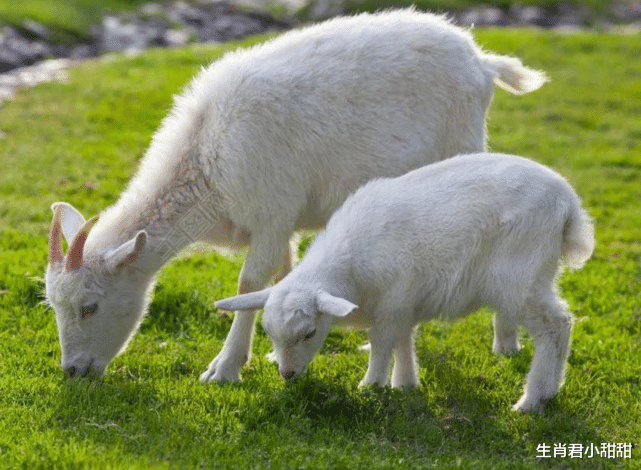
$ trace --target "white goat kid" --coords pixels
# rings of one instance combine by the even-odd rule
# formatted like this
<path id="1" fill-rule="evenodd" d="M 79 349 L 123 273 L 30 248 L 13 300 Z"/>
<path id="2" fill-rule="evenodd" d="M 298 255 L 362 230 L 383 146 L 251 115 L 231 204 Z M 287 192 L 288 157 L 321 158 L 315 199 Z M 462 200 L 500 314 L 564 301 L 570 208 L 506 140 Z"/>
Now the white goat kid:
<path id="1" fill-rule="evenodd" d="M 72 377 L 93 370 L 101 373 L 113 356 L 123 349 L 145 313 L 155 274 L 174 254 L 195 240 L 230 248 L 249 247 L 239 282 L 239 294 L 259 290 L 291 269 L 292 255 L 290 240 L 297 229 L 319 229 L 352 191 L 376 176 L 397 176 L 422 165 L 467 152 L 482 151 L 485 146 L 485 113 L 491 99 L 494 83 L 514 93 L 525 93 L 540 87 L 546 76 L 523 66 L 518 59 L 481 52 L 469 34 L 440 17 L 408 10 L 336 19 L 298 31 L 293 31 L 253 49 L 230 53 L 198 75 L 158 130 L 137 174 L 116 204 L 88 223 L 77 210 L 65 203 L 54 204 L 46 282 L 47 297 L 56 311 L 62 350 L 62 366 Z M 201 376 L 202 381 L 240 380 L 240 368 L 249 356 L 256 312 L 237 313 L 222 350 Z M 61 233 L 71 246 L 65 260 L 62 248 Z"/>
<path id="2" fill-rule="evenodd" d="M 261 321 L 273 344 L 281 375 L 288 380 L 303 374 L 333 324 L 368 328 L 371 347 L 369 367 L 362 384 L 387 385 L 392 353 L 396 354 L 392 377 L 393 387 L 418 386 L 417 371 L 412 332 L 417 324 L 438 316 L 453 320 L 466 315 L 485 305 L 495 309 L 495 351 L 513 351 L 518 348 L 518 326 L 525 324 L 535 341 L 535 352 L 524 394 L 513 408 L 521 411 L 542 410 L 544 403 L 555 395 L 562 383 L 573 319 L 556 293 L 555 281 L 561 258 L 569 267 L 578 268 L 590 257 L 594 246 L 593 227 L 573 190 L 562 177 L 542 165 L 520 157 L 492 154 L 478 154 L 458 157 L 418 169 L 398 178 L 374 180 L 360 189 L 337 210 L 298 266 L 274 287 L 216 302 L 220 309 L 266 308 Z"/>

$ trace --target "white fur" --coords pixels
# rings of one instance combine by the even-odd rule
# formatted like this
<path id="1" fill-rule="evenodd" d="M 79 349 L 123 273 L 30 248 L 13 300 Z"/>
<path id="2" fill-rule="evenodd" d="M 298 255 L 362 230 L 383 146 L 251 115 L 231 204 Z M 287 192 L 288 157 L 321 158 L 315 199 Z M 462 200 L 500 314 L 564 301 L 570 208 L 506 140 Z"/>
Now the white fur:
<path id="1" fill-rule="evenodd" d="M 292 263 L 290 240 L 297 229 L 320 229 L 349 193 L 376 176 L 398 176 L 414 168 L 464 152 L 482 151 L 485 146 L 485 113 L 493 94 L 493 82 L 520 94 L 534 90 L 546 80 L 544 74 L 524 67 L 519 60 L 481 52 L 469 33 L 454 26 L 441 17 L 409 10 L 337 19 L 286 34 L 260 46 L 230 53 L 199 73 L 158 130 L 135 178 L 116 204 L 103 212 L 87 238 L 81 270 L 67 271 L 56 256 L 46 275 L 47 296 L 56 311 L 63 353 L 62 364 L 69 372 L 102 371 L 111 358 L 124 348 L 146 310 L 155 272 L 184 246 L 199 240 L 230 248 L 249 247 L 240 278 L 239 292 L 256 291 L 289 271 Z M 239 369 L 249 356 L 256 312 L 237 313 L 224 347 L 201 377 L 203 381 L 240 380 Z M 85 219 L 68 204 L 61 213 L 64 236 L 70 241 Z M 99 305 L 91 318 L 80 319 L 79 309 L 88 303 Z"/>
<path id="2" fill-rule="evenodd" d="M 525 391 L 515 408 L 522 411 L 540 410 L 562 385 L 573 319 L 556 293 L 555 280 L 561 260 L 578 269 L 591 255 L 594 245 L 593 227 L 578 198 L 567 182 L 552 170 L 524 158 L 494 154 L 464 155 L 420 168 L 398 178 L 374 180 L 360 189 L 337 210 L 296 268 L 272 288 L 217 302 L 222 309 L 265 307 L 262 323 L 273 344 L 281 375 L 288 379 L 300 376 L 320 347 L 332 324 L 368 328 L 371 347 L 369 367 L 362 384 L 388 385 L 391 356 L 396 355 L 391 384 L 396 387 L 418 385 L 413 333 L 416 324 L 438 317 L 454 320 L 485 306 L 496 309 L 494 351 L 511 353 L 519 350 L 518 327 L 524 324 L 535 340 L 535 352 Z"/>

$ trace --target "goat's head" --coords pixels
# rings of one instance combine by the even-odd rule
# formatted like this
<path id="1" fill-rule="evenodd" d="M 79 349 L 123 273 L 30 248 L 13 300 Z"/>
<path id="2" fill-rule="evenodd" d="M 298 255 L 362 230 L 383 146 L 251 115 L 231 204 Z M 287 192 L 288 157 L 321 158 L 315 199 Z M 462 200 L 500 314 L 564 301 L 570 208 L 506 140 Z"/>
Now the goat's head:
<path id="1" fill-rule="evenodd" d="M 280 374 L 286 380 L 295 379 L 303 373 L 321 346 L 328 333 L 330 327 L 336 318 L 344 317 L 353 312 L 357 306 L 345 299 L 334 296 L 322 289 L 316 290 L 291 288 L 281 280 L 281 283 L 258 292 L 245 294 L 217 302 L 215 306 L 227 310 L 237 310 L 265 308 L 262 318 L 263 328 L 272 340 Z"/>
<path id="2" fill-rule="evenodd" d="M 52 207 L 54 214 L 49 236 L 49 262 L 45 279 L 47 301 L 55 310 L 62 352 L 62 368 L 69 377 L 85 375 L 90 372 L 101 374 L 111 359 L 123 350 L 140 323 L 146 309 L 152 284 L 152 277 L 135 268 L 135 262 L 147 242 L 146 232 L 141 231 L 132 239 L 115 248 L 99 254 L 100 249 L 85 250 L 85 246 L 97 217 L 86 221 L 76 209 L 65 203 L 55 203 Z M 69 245 L 68 252 L 64 256 L 62 241 L 63 235 Z M 95 248 L 101 244 L 92 244 Z"/>

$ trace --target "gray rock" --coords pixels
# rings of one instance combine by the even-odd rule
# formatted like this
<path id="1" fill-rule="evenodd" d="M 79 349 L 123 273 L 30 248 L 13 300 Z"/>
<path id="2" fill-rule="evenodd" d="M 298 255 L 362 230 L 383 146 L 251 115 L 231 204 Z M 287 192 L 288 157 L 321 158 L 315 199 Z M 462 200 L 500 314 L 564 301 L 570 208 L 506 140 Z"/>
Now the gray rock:
<path id="1" fill-rule="evenodd" d="M 27 65 L 27 63 L 23 57 L 11 50 L 3 47 L 0 50 L 0 73 L 4 73 L 13 69 Z"/>
<path id="2" fill-rule="evenodd" d="M 52 57 L 57 58 L 62 58 L 69 57 L 71 53 L 73 48 L 64 44 L 51 44 L 50 42 L 49 46 L 51 53 Z"/>
<path id="3" fill-rule="evenodd" d="M 33 20 L 29 19 L 24 22 L 24 26 L 25 30 L 32 34 L 35 37 L 47 40 L 51 38 L 51 34 L 49 30 L 43 25 Z"/>
<path id="4" fill-rule="evenodd" d="M 94 57 L 101 51 L 140 51 L 153 46 L 167 47 L 182 46 L 195 39 L 203 42 L 224 41 L 262 32 L 277 28 L 281 29 L 292 25 L 286 22 L 276 20 L 267 13 L 259 12 L 243 12 L 232 4 L 220 1 L 199 0 L 197 4 L 179 0 L 172 4 L 146 3 L 138 13 L 130 12 L 119 15 L 105 17 L 100 25 L 90 27 L 89 34 L 95 41 L 89 44 L 79 44 L 73 47 L 50 43 L 50 33 L 45 26 L 34 21 L 25 21 L 24 35 L 14 28 L 6 27 L 0 35 L 0 72 L 28 65 L 49 57 L 71 57 L 76 59 Z M 339 3 L 343 0 L 322 0 Z"/>
<path id="5" fill-rule="evenodd" d="M 224 39 L 232 39 L 241 37 L 252 34 L 256 34 L 265 31 L 265 29 L 261 24 L 254 20 L 245 16 L 236 14 L 237 15 L 231 15 L 219 17 L 214 21 L 213 26 Z"/>
<path id="6" fill-rule="evenodd" d="M 183 1 L 179 1 L 175 3 L 170 11 L 169 16 L 174 21 L 198 27 L 202 27 L 206 21 L 206 14 L 201 10 Z"/>
<path id="7" fill-rule="evenodd" d="M 18 88 L 36 85 L 38 83 L 56 80 L 64 80 L 66 77 L 65 70 L 74 63 L 67 59 L 54 59 L 52 60 L 47 60 L 31 66 L 17 68 L 7 73 L 0 74 L 0 101 L 12 97 Z"/>
<path id="8" fill-rule="evenodd" d="M 37 41 L 31 41 L 20 34 L 15 28 L 9 27 L 5 27 L 2 33 L 0 43 L 0 73 L 17 67 L 21 67 L 32 64 L 39 60 L 53 56 L 54 52 L 50 46 L 43 42 Z"/>
<path id="9" fill-rule="evenodd" d="M 345 11 L 345 3 L 341 0 L 317 0 L 311 3 L 310 8 L 308 9 L 310 18 L 314 20 L 320 20 L 325 19 L 343 14 Z"/>
<path id="10" fill-rule="evenodd" d="M 164 34 L 164 43 L 169 47 L 176 47 L 183 46 L 189 43 L 193 35 L 193 34 L 185 28 L 183 29 L 168 29 Z"/>
<path id="11" fill-rule="evenodd" d="M 97 44 L 81 44 L 74 47 L 71 51 L 69 55 L 72 58 L 77 60 L 82 59 L 86 59 L 95 57 L 99 54 L 99 49 Z"/>
<path id="12" fill-rule="evenodd" d="M 485 26 L 502 26 L 510 24 L 507 16 L 504 11 L 499 8 L 482 6 L 484 7 L 477 7 L 464 11 L 459 17 L 459 22 L 466 25 Z"/>
<path id="13" fill-rule="evenodd" d="M 610 5 L 610 9 L 615 17 L 628 21 L 635 21 L 641 19 L 641 2 L 633 0 L 629 1 L 622 1 L 614 2 Z"/>
<path id="14" fill-rule="evenodd" d="M 143 5 L 140 10 L 143 15 L 154 16 L 159 16 L 164 14 L 164 11 L 163 6 L 157 3 L 148 3 L 144 5 Z"/>
<path id="15" fill-rule="evenodd" d="M 555 18 L 544 9 L 536 6 L 522 6 L 518 4 L 514 4 L 510 9 L 510 13 L 517 24 L 526 25 L 533 25 L 546 28 L 552 27 L 556 22 Z"/>
<path id="16" fill-rule="evenodd" d="M 103 49 L 112 51 L 116 50 L 135 49 L 143 49 L 148 48 L 154 39 L 159 36 L 158 32 L 152 27 L 144 24 L 128 23 L 122 23 L 118 17 L 108 16 L 103 21 L 103 28 L 101 40 L 101 45 Z"/>

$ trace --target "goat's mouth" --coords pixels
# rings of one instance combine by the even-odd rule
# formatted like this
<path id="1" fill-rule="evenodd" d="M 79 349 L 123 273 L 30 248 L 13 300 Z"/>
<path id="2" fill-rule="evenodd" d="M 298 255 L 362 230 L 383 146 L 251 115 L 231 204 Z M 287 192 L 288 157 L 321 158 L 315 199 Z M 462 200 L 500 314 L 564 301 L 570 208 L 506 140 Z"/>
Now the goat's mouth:
<path id="1" fill-rule="evenodd" d="M 66 377 L 71 379 L 79 377 L 100 376 L 105 368 L 95 363 L 95 358 L 91 358 L 86 364 L 74 364 L 66 366 L 63 366 L 63 370 Z"/>

